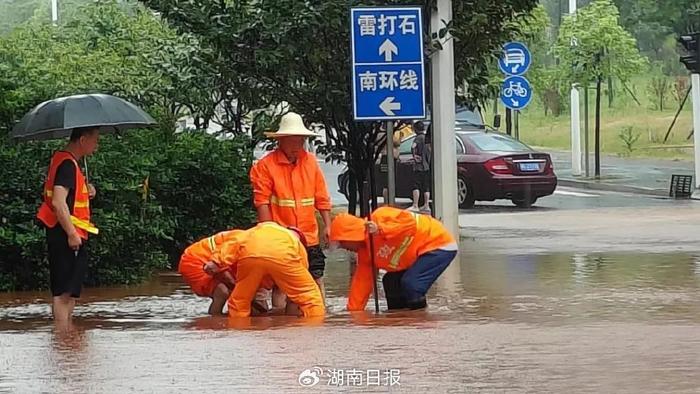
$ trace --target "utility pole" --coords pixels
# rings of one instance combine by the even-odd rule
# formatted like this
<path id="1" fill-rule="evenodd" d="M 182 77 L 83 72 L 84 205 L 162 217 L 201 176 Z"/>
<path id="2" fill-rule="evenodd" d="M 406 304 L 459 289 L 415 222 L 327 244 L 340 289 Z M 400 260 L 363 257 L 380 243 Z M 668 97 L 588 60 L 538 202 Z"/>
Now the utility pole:
<path id="1" fill-rule="evenodd" d="M 459 240 L 459 233 L 457 191 L 457 165 L 455 145 L 455 99 L 454 70 L 454 42 L 449 32 L 442 40 L 442 49 L 432 55 L 432 130 L 434 153 L 434 168 L 435 186 L 434 195 L 435 217 L 440 220 L 455 238 Z M 431 17 L 431 32 L 437 33 L 453 20 L 452 0 L 437 0 L 437 10 L 433 10 Z"/>
<path id="2" fill-rule="evenodd" d="M 578 87 L 576 84 L 572 84 L 570 96 L 571 120 L 571 143 L 572 165 L 572 173 L 574 176 L 578 176 L 582 175 L 581 161 L 582 163 L 581 150 L 580 115 L 580 103 Z M 570 15 L 575 15 L 577 8 L 577 0 L 569 0 L 569 11 Z M 575 38 L 571 42 L 572 47 L 577 45 Z"/>

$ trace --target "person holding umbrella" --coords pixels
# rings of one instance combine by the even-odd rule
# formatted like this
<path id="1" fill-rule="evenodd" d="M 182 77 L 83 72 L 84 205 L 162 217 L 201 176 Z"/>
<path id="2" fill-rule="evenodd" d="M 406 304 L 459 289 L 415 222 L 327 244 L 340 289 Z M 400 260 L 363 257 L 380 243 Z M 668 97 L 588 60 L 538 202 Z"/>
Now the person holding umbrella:
<path id="1" fill-rule="evenodd" d="M 83 282 L 87 269 L 88 256 L 85 245 L 89 233 L 97 234 L 97 229 L 90 223 L 90 199 L 95 197 L 96 191 L 93 185 L 88 183 L 78 163 L 79 160 L 92 154 L 97 150 L 99 137 L 99 128 L 93 127 L 75 128 L 65 149 L 55 152 L 51 160 L 44 188 L 43 202 L 36 217 L 46 226 L 46 234 L 50 275 L 50 286 L 53 298 L 53 315 L 55 320 L 60 321 L 70 320 L 75 306 L 75 299 L 80 297 Z"/>
<path id="2" fill-rule="evenodd" d="M 19 140 L 41 140 L 70 137 L 68 145 L 62 150 L 55 152 L 51 159 L 42 193 L 42 203 L 36 216 L 46 229 L 51 290 L 53 298 L 52 312 L 55 321 L 71 321 L 76 299 L 80 297 L 83 281 L 87 271 L 88 257 L 86 246 L 89 234 L 98 235 L 98 230 L 91 222 L 90 200 L 96 196 L 96 189 L 88 182 L 86 158 L 97 150 L 101 132 L 121 130 L 136 127 L 147 127 L 157 123 L 147 113 L 125 100 L 105 94 L 86 94 L 59 98 L 41 103 L 24 116 L 12 130 L 12 137 Z M 81 158 L 85 163 L 85 173 L 78 163 Z"/>

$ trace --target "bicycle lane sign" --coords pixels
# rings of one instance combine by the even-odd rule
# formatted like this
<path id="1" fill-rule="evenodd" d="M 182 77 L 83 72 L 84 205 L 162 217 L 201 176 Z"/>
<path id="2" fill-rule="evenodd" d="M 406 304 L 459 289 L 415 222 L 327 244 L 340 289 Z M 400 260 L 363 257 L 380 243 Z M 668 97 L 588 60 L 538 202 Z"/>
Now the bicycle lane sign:
<path id="1" fill-rule="evenodd" d="M 502 103 L 507 107 L 514 110 L 520 110 L 526 107 L 532 99 L 532 88 L 528 80 L 521 76 L 510 76 L 506 78 L 501 87 L 500 98 Z"/>

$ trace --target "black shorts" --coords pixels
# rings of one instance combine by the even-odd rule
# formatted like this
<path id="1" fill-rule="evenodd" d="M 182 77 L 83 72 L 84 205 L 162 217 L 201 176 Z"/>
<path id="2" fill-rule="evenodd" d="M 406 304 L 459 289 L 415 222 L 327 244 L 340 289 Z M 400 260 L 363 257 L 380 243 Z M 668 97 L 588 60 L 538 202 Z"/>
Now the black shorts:
<path id="1" fill-rule="evenodd" d="M 309 271 L 314 279 L 322 278 L 324 276 L 325 266 L 325 259 L 326 257 L 321 248 L 319 244 L 315 246 L 311 246 L 306 248 L 307 253 L 308 257 L 309 267 Z"/>
<path id="2" fill-rule="evenodd" d="M 431 182 L 430 171 L 413 171 L 414 185 L 414 190 L 418 190 L 422 192 L 429 192 L 431 188 Z"/>
<path id="3" fill-rule="evenodd" d="M 79 298 L 81 293 L 83 283 L 87 270 L 87 265 L 88 257 L 87 248 L 84 241 L 77 254 L 69 247 L 67 235 L 58 223 L 55 228 L 46 229 L 46 235 L 48 247 L 48 255 L 50 275 L 50 287 L 53 296 L 58 296 L 67 293 L 74 298 Z"/>

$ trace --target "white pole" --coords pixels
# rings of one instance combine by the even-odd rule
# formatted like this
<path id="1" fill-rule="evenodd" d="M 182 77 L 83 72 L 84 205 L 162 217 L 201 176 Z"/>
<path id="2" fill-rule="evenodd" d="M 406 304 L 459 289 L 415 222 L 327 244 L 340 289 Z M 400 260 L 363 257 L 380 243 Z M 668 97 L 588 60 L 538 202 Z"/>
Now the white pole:
<path id="1" fill-rule="evenodd" d="M 57 1 L 59 0 L 51 0 L 52 18 L 52 22 L 55 27 L 58 23 L 58 6 Z"/>
<path id="2" fill-rule="evenodd" d="M 455 143 L 455 100 L 454 69 L 454 42 L 449 34 L 442 40 L 443 49 L 436 52 L 431 58 L 432 64 L 432 130 L 434 154 L 433 172 L 435 181 L 434 199 L 435 217 L 442 222 L 457 240 L 459 236 L 457 189 L 457 165 Z M 431 18 L 431 32 L 437 32 L 453 19 L 452 0 L 437 0 L 437 11 L 433 11 Z"/>
<path id="3" fill-rule="evenodd" d="M 395 167 L 394 146 L 393 142 L 394 134 L 394 128 L 393 121 L 388 121 L 386 124 L 386 139 L 387 161 L 387 201 L 384 203 L 390 206 L 395 206 Z"/>
<path id="4" fill-rule="evenodd" d="M 692 96 L 694 143 L 694 161 L 695 175 L 694 183 L 695 189 L 692 197 L 695 199 L 700 199 L 700 122 L 700 74 L 696 73 L 691 74 L 692 86 Z"/>
<path id="5" fill-rule="evenodd" d="M 581 142 L 580 119 L 580 104 L 578 87 L 576 84 L 572 84 L 571 93 L 571 101 L 570 105 L 571 109 L 571 143 L 572 165 L 572 173 L 574 176 L 578 176 L 582 175 L 582 163 Z M 575 15 L 577 8 L 577 0 L 569 0 L 569 11 L 570 15 Z M 575 46 L 575 42 L 571 44 Z"/>

